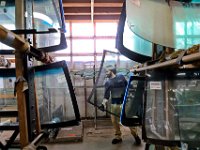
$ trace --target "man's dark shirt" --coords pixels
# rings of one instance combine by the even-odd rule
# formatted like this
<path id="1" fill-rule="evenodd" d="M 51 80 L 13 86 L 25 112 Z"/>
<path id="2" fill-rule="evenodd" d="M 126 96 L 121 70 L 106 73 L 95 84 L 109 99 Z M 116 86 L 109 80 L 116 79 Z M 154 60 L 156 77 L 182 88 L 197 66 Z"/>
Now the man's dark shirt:
<path id="1" fill-rule="evenodd" d="M 127 82 L 124 76 L 122 75 L 116 75 L 116 77 L 109 79 L 105 84 L 105 89 L 104 98 L 109 99 L 111 93 L 111 103 L 114 104 L 122 104 L 125 92 L 125 87 L 126 89 Z"/>

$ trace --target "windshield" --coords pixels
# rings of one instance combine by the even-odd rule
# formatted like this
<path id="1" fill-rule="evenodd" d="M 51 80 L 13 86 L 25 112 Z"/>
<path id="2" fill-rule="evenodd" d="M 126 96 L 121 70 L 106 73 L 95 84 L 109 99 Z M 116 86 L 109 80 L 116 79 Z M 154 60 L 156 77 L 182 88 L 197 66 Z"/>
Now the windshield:
<path id="1" fill-rule="evenodd" d="M 15 4 L 15 0 L 0 0 L 0 24 L 9 30 L 13 30 L 13 32 L 19 33 L 21 30 L 20 34 L 35 34 L 35 41 L 30 43 L 34 43 L 34 47 L 38 48 L 42 48 L 43 50 L 47 52 L 59 50 L 63 49 L 67 47 L 66 41 L 64 35 L 65 30 L 64 15 L 62 7 L 62 4 L 60 0 L 33 0 L 33 2 L 26 1 L 26 6 L 24 14 L 26 27 L 21 29 L 16 28 L 16 16 L 21 17 L 16 14 L 16 9 L 18 5 Z M 4 44 L 0 43 L 0 50 L 13 50 L 12 48 Z"/>
<path id="2" fill-rule="evenodd" d="M 62 19 L 60 9 L 60 5 L 58 0 L 34 0 L 33 3 L 33 22 L 34 22 L 33 29 L 35 29 L 38 31 L 48 31 L 50 27 L 51 28 L 55 28 L 58 29 L 62 27 L 63 26 L 62 21 Z M 9 29 L 10 30 L 14 30 L 16 29 L 15 24 L 15 8 L 16 10 L 15 0 L 0 0 L 0 24 Z M 27 12 L 25 12 L 25 17 L 27 17 Z M 28 16 L 28 17 L 32 17 L 32 16 Z"/>
<path id="3" fill-rule="evenodd" d="M 135 1 L 127 0 L 126 3 L 126 10 L 127 20 L 128 26 L 131 31 L 147 40 L 160 45 L 177 49 L 185 49 L 190 47 L 195 44 L 200 44 L 200 38 L 198 37 L 200 30 L 200 19 L 199 14 L 200 10 L 200 6 L 197 1 L 191 1 L 194 3 L 186 3 L 175 1 L 171 1 L 167 2 L 166 0 L 159 0 L 161 1 L 153 0 L 141 0 L 136 3 Z"/>

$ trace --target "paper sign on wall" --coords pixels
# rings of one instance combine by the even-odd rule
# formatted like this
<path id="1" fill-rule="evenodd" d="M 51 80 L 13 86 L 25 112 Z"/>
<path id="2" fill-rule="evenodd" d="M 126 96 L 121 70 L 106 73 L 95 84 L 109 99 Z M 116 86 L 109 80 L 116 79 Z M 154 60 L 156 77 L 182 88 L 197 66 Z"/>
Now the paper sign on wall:
<path id="1" fill-rule="evenodd" d="M 150 84 L 150 89 L 153 90 L 161 90 L 162 89 L 162 85 L 160 81 L 151 81 Z"/>
<path id="2" fill-rule="evenodd" d="M 0 79 L 0 88 L 4 88 L 4 84 L 2 76 Z"/>

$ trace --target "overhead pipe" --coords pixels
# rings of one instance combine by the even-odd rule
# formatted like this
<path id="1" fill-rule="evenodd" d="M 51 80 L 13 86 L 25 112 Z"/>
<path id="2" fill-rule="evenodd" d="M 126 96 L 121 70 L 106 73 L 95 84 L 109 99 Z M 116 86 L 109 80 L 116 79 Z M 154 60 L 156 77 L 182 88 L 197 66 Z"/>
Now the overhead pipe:
<path id="1" fill-rule="evenodd" d="M 131 71 L 135 72 L 139 72 L 149 70 L 161 68 L 165 67 L 169 67 L 175 65 L 179 65 L 179 61 L 182 61 L 181 62 L 181 64 L 186 64 L 191 63 L 197 61 L 199 61 L 200 59 L 200 53 L 198 52 L 199 53 L 194 53 L 189 55 L 183 56 L 181 60 L 179 59 L 179 57 L 175 59 L 170 60 L 156 64 L 151 65 L 147 66 L 140 66 L 137 68 L 132 69 Z"/>

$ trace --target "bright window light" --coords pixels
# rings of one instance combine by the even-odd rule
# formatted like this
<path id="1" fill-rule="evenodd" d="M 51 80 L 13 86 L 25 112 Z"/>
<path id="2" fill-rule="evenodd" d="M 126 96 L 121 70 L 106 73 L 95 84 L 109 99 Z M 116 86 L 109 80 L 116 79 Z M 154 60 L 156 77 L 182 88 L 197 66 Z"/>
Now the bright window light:
<path id="1" fill-rule="evenodd" d="M 40 19 L 47 23 L 48 24 L 52 26 L 53 26 L 53 22 L 51 18 L 46 15 L 42 14 L 43 13 L 33 12 L 34 19 L 35 18 Z"/>

